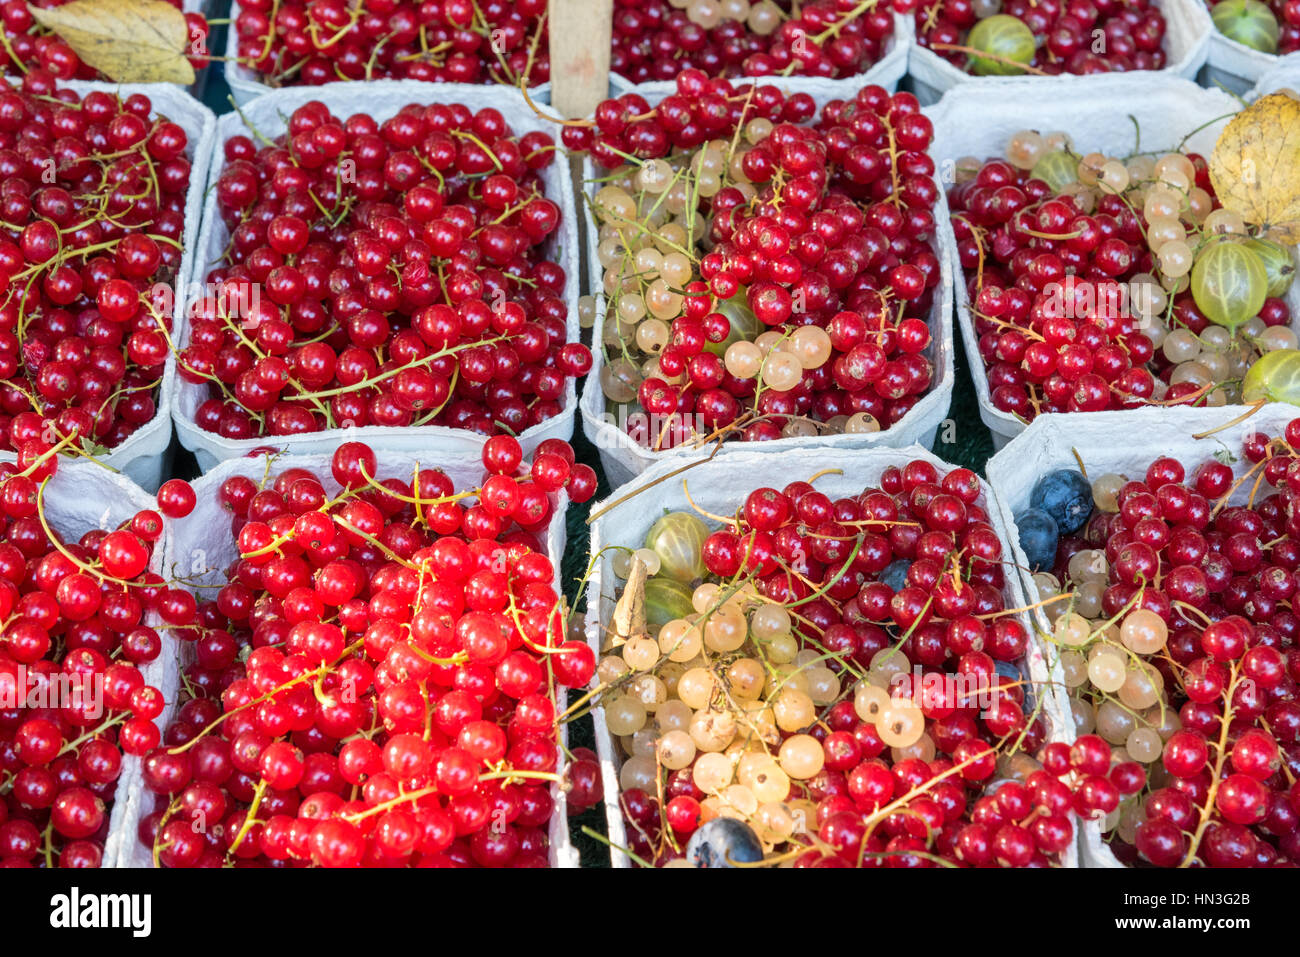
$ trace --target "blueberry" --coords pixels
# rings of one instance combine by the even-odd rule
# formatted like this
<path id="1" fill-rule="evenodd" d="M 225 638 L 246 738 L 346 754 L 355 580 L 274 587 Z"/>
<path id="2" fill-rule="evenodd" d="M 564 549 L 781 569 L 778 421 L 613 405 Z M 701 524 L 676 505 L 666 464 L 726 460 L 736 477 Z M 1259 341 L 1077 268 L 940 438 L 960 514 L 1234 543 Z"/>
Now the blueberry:
<path id="1" fill-rule="evenodd" d="M 1078 471 L 1070 469 L 1059 469 L 1046 475 L 1038 481 L 1031 494 L 1030 506 L 1045 511 L 1055 520 L 1061 534 L 1072 534 L 1084 525 L 1093 509 L 1092 485 Z"/>
<path id="2" fill-rule="evenodd" d="M 906 583 L 906 576 L 911 564 L 906 560 L 898 560 L 890 563 L 881 573 L 879 580 L 890 587 L 895 592 L 902 590 Z"/>
<path id="3" fill-rule="evenodd" d="M 686 859 L 694 866 L 700 868 L 728 868 L 736 866 L 733 862 L 760 862 L 763 857 L 762 847 L 753 830 L 741 821 L 727 817 L 718 817 L 699 827 L 691 837 L 686 848 Z"/>
<path id="4" fill-rule="evenodd" d="M 1014 520 L 1019 530 L 1019 543 L 1027 558 L 1031 570 L 1049 569 L 1054 565 L 1059 535 L 1058 526 L 1054 518 L 1044 510 L 1037 508 L 1029 508 L 1015 516 Z"/>
<path id="5" fill-rule="evenodd" d="M 1014 683 L 1018 683 L 1024 695 L 1024 700 L 1021 706 L 1022 713 L 1031 714 L 1036 706 L 1032 682 L 1026 681 L 1026 676 L 1016 664 L 1000 660 L 995 662 L 995 670 L 998 675 Z"/>

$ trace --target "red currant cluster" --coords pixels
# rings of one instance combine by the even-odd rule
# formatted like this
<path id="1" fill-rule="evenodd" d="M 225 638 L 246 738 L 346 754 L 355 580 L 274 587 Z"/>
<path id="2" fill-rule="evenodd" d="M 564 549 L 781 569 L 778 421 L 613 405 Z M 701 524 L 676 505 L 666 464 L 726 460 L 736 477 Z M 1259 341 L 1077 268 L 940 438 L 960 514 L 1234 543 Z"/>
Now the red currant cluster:
<path id="1" fill-rule="evenodd" d="M 1197 860 L 1214 867 L 1273 866 L 1300 859 L 1300 703 L 1295 698 L 1300 675 L 1300 618 L 1291 611 L 1300 563 L 1300 422 L 1294 419 L 1276 439 L 1258 431 L 1248 435 L 1242 450 L 1250 469 L 1238 479 L 1222 461 L 1206 461 L 1189 474 L 1175 458 L 1157 458 L 1140 479 L 1098 478 L 1093 491 L 1099 507 L 1078 534 L 1061 538 L 1055 571 L 1063 584 L 1084 575 L 1100 574 L 1101 614 L 1115 621 L 1128 614 L 1119 638 L 1154 675 L 1159 707 L 1149 712 L 1159 736 L 1149 746 L 1134 735 L 1149 735 L 1140 710 L 1125 714 L 1097 712 L 1098 733 L 1129 735 L 1129 749 L 1152 766 L 1152 785 L 1119 808 L 1118 829 L 1110 847 L 1122 861 L 1174 866 Z M 1239 505 L 1228 504 L 1236 489 L 1262 485 L 1276 489 Z"/>
<path id="2" fill-rule="evenodd" d="M 24 76 L 21 89 L 3 88 L 0 103 L 0 448 L 18 450 L 33 442 L 47 449 L 60 436 L 79 436 L 82 445 L 116 446 L 155 416 L 155 395 L 169 351 L 166 333 L 172 319 L 153 292 L 158 283 L 174 283 L 181 258 L 185 197 L 191 182 L 187 135 L 179 125 L 153 113 L 149 97 L 136 93 L 123 100 L 99 90 L 80 97 L 68 90 L 57 90 L 49 72 L 35 70 Z"/>
<path id="3" fill-rule="evenodd" d="M 629 668 L 668 668 L 683 640 L 699 666 L 673 677 L 676 698 L 658 705 L 659 738 L 653 772 L 666 775 L 662 807 L 650 788 L 624 786 L 622 801 L 632 852 L 660 866 L 685 855 L 700 866 L 693 835 L 747 821 L 755 851 L 805 867 L 925 867 L 940 862 L 969 866 L 1048 866 L 1074 841 L 1072 813 L 1090 816 L 1103 810 L 1098 794 L 1110 787 L 1108 746 L 1100 754 L 1086 738 L 1077 747 L 1046 743 L 1049 728 L 1021 670 L 1031 636 L 1004 604 L 1002 545 L 979 502 L 980 480 L 965 468 L 942 474 L 929 462 L 918 461 L 884 470 L 878 486 L 836 500 L 805 482 L 751 492 L 728 526 L 707 536 L 699 553 L 706 574 L 692 596 L 703 643 L 692 638 L 688 621 L 664 624 L 656 640 L 669 659 L 655 663 L 630 641 L 620 649 Z M 633 726 L 625 703 L 606 705 L 612 731 L 621 734 Z M 782 678 L 763 692 L 765 667 Z M 1122 781 L 1127 794 L 1143 785 L 1140 776 Z M 681 556 L 679 540 L 662 554 Z M 717 761 L 723 748 L 740 759 Z M 745 589 L 757 589 L 746 611 Z"/>
<path id="4" fill-rule="evenodd" d="M 563 146 L 574 152 L 590 153 L 593 160 L 605 169 L 616 169 L 625 162 L 627 154 L 642 160 L 664 157 L 679 151 L 695 150 L 710 139 L 732 136 L 736 130 L 757 117 L 774 122 L 804 123 L 815 117 L 816 103 L 808 93 L 788 94 L 772 85 L 741 86 L 725 79 L 710 79 L 700 70 L 687 69 L 675 77 L 676 92 L 665 97 L 653 107 L 638 93 L 629 93 L 598 103 L 591 123 L 566 124 L 562 132 Z"/>
<path id="5" fill-rule="evenodd" d="M 61 80 L 76 79 L 103 79 L 97 71 L 84 63 L 65 41 L 37 24 L 29 7 L 50 8 L 61 6 L 70 0 L 38 0 L 30 5 L 24 0 L 5 0 L 0 6 L 0 25 L 4 33 L 4 42 L 0 47 L 0 68 L 4 73 L 22 75 L 33 69 L 44 70 Z M 190 63 L 197 71 L 207 65 L 207 40 L 210 27 L 201 13 L 185 13 L 185 20 L 189 30 Z M 167 0 L 177 8 L 182 9 L 181 0 Z"/>
<path id="6" fill-rule="evenodd" d="M 893 9 L 887 0 L 816 0 L 795 5 L 786 0 L 690 0 L 618 0 L 614 10 L 611 70 L 633 83 L 673 80 L 684 68 L 699 69 L 711 77 L 793 75 L 835 78 L 861 74 L 880 58 L 894 30 Z"/>
<path id="7" fill-rule="evenodd" d="M 677 80 L 677 92 L 652 108 L 634 93 L 600 104 L 593 129 L 565 130 L 566 145 L 588 149 L 603 165 L 618 164 L 623 153 L 695 163 L 688 150 L 708 139 L 704 160 L 727 170 L 702 211 L 708 245 L 697 249 L 676 311 L 655 316 L 671 324 L 652 373 L 634 384 L 641 408 L 670 422 L 656 439 L 659 447 L 672 447 L 708 431 L 736 426 L 746 440 L 762 440 L 817 430 L 811 422 L 863 421 L 862 432 L 890 426 L 908 412 L 933 383 L 934 367 L 924 354 L 932 339 L 926 320 L 941 278 L 941 264 L 930 246 L 937 195 L 933 161 L 926 153 L 933 131 L 914 96 L 867 85 L 851 100 L 829 102 L 814 125 L 797 125 L 811 118 L 813 103 L 805 94 L 786 98 L 773 87 L 740 88 L 689 70 Z M 743 128 L 746 142 L 723 155 L 715 144 Z M 611 302 L 609 324 L 624 315 L 622 300 Z M 607 194 L 596 196 L 598 217 Z M 658 199 L 647 190 L 644 203 Z"/>
<path id="8" fill-rule="evenodd" d="M 559 205 L 544 196 L 539 172 L 554 161 L 554 142 L 540 131 L 516 138 L 498 110 L 486 108 L 474 113 L 460 104 L 410 105 L 382 123 L 363 113 L 340 121 L 320 102 L 295 109 L 284 137 L 260 150 L 244 135 L 225 143 L 226 162 L 215 184 L 218 207 L 231 236 L 227 263 L 209 273 L 211 292 L 195 304 L 179 367 L 186 381 L 210 385 L 212 397 L 199 406 L 195 418 L 200 427 L 228 438 L 295 434 L 345 426 L 438 424 L 490 434 L 508 429 L 517 434 L 560 413 L 567 381 L 590 369 L 590 351 L 580 343 L 568 343 L 564 269 L 544 256 L 561 218 Z"/>
<path id="9" fill-rule="evenodd" d="M 545 441 L 528 467 L 516 439 L 499 435 L 484 446 L 485 479 L 480 488 L 457 492 L 442 471 L 418 471 L 409 479 L 379 479 L 375 455 L 367 445 L 345 442 L 332 456 L 331 473 L 341 492 L 329 496 L 322 477 L 300 467 L 281 470 L 264 488 L 243 475 L 225 479 L 218 494 L 230 514 L 239 553 L 215 599 L 198 605 L 196 625 L 177 634 L 195 649 L 184 682 L 193 696 L 182 704 L 161 745 L 144 760 L 144 783 L 158 796 L 157 809 L 140 822 L 139 837 L 165 867 L 219 866 L 223 861 L 271 866 L 433 865 L 545 866 L 558 760 L 556 688 L 584 686 L 594 673 L 593 654 L 582 642 L 568 641 L 554 566 L 536 537 L 553 518 L 552 494 L 564 489 L 578 502 L 595 493 L 595 476 L 563 441 Z"/>
<path id="10" fill-rule="evenodd" d="M 146 683 L 141 668 L 158 659 L 163 647 L 158 629 L 193 624 L 196 604 L 189 592 L 168 588 L 159 576 L 147 571 L 167 518 L 178 518 L 194 507 L 194 494 L 187 484 L 172 480 L 158 494 L 159 511 L 144 509 L 116 528 L 90 530 L 68 544 L 46 519 L 44 492 L 59 463 L 53 451 L 37 456 L 20 453 L 17 464 L 0 463 L 0 616 L 5 622 L 5 641 L 0 646 L 0 867 L 31 867 L 43 859 L 45 866 L 99 867 L 108 826 L 107 805 L 113 801 L 124 754 L 141 756 L 159 744 L 160 732 L 154 721 L 165 707 L 162 692 Z"/>
<path id="11" fill-rule="evenodd" d="M 1261 0 L 1270 10 L 1275 21 L 1277 34 L 1276 53 L 1280 55 L 1286 55 L 1300 50 L 1300 0 Z M 1212 10 L 1221 0 L 1206 0 Z"/>
<path id="12" fill-rule="evenodd" d="M 419 0 L 309 0 L 240 0 L 234 26 L 238 36 L 238 62 L 256 71 L 271 86 L 318 85 L 337 81 L 387 78 L 466 83 L 498 82 L 514 86 L 542 84 L 549 80 L 549 55 L 545 22 L 546 0 Z"/>
<path id="13" fill-rule="evenodd" d="M 712 427 L 736 422 L 747 399 L 764 419 L 747 428 L 746 439 L 778 438 L 782 423 L 797 415 L 824 421 L 865 412 L 884 428 L 900 420 L 931 387 L 935 369 L 924 353 L 932 338 L 926 321 L 940 277 L 940 264 L 929 243 L 934 229 L 933 206 L 937 196 L 933 163 L 925 152 L 933 130 L 909 93 L 890 96 L 878 87 L 865 87 L 854 100 L 829 103 L 814 129 L 783 123 L 744 157 L 745 176 L 760 189 L 754 203 L 744 204 L 740 191 L 722 192 L 713 200 L 712 249 L 701 260 L 700 273 L 710 295 L 688 296 L 685 315 L 673 322 L 674 342 L 660 355 L 660 369 L 671 376 L 687 373 L 687 385 L 676 389 L 650 379 L 641 385 L 641 406 L 654 413 L 683 412 L 683 398 L 696 391 L 694 408 Z M 716 305 L 739 294 L 743 286 L 745 303 L 764 328 L 790 330 L 809 325 L 825 329 L 831 349 L 814 368 L 805 368 L 796 387 L 782 390 L 778 381 L 760 395 L 754 379 L 739 379 L 705 346 L 729 334 Z"/>
<path id="14" fill-rule="evenodd" d="M 1155 379 L 1145 366 L 1155 355 L 1151 340 L 1137 329 L 1142 318 L 1118 309 L 1054 310 L 1068 268 L 1078 277 L 1074 285 L 1080 296 L 1092 295 L 1092 303 L 1118 301 L 1118 284 L 1141 269 L 1141 220 L 1119 195 L 1101 197 L 1094 215 L 1083 215 L 1068 196 L 1055 196 L 1046 183 L 1004 161 L 986 162 L 974 178 L 950 191 L 952 221 L 975 315 L 975 322 L 994 406 L 1029 420 L 1041 411 L 1092 411 L 1141 403 L 1152 396 Z M 1198 178 L 1207 180 L 1203 160 Z"/>
<path id="15" fill-rule="evenodd" d="M 983 19 L 995 13 L 1017 18 L 1027 27 L 1038 45 L 1031 56 L 1014 57 L 1040 72 L 1050 74 L 1091 74 L 1137 70 L 1159 70 L 1166 66 L 1166 53 L 1162 47 L 1167 24 L 1156 0 L 1009 0 L 1001 5 L 994 0 L 921 0 L 915 12 L 918 43 L 959 67 L 965 68 L 972 51 L 964 48 L 970 31 Z M 982 52 L 999 53 L 996 42 L 991 49 Z"/>
<path id="16" fill-rule="evenodd" d="M 1165 325 L 1159 321 L 1166 295 L 1152 277 L 1160 262 L 1149 247 L 1146 218 L 1121 191 L 1103 191 L 1091 212 L 1085 212 L 1077 195 L 1056 192 L 1042 179 L 1005 161 L 993 160 L 948 192 L 954 229 L 993 405 L 1028 421 L 1041 412 L 1092 411 L 1136 406 L 1157 400 L 1168 404 L 1205 402 L 1210 383 L 1174 376 L 1182 356 L 1177 350 L 1175 334 L 1164 340 Z M 1183 281 L 1170 306 L 1169 328 L 1201 335 L 1211 326 Z M 1202 219 L 1216 203 L 1204 158 L 1194 153 L 1187 156 L 1194 171 L 1194 189 L 1203 199 Z M 1264 327 L 1287 326 L 1291 315 L 1284 299 L 1269 298 L 1257 317 Z M 1160 308 L 1144 313 L 1137 302 L 1142 288 L 1158 296 Z M 1166 346 L 1158 350 L 1147 333 L 1158 328 Z"/>

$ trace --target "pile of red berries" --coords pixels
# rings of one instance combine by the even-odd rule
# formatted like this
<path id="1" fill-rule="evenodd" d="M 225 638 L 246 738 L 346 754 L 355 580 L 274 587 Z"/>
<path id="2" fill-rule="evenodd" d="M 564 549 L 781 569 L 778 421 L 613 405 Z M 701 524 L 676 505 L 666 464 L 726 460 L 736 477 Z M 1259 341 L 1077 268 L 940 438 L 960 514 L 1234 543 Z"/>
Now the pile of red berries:
<path id="1" fill-rule="evenodd" d="M 1084 720 L 1126 747 L 1151 769 L 1151 785 L 1109 809 L 1110 847 L 1120 860 L 1172 867 L 1195 861 L 1214 867 L 1276 866 L 1300 862 L 1300 706 L 1296 692 L 1300 676 L 1300 618 L 1290 608 L 1300 580 L 1300 422 L 1292 420 L 1279 437 L 1252 430 L 1240 449 L 1248 467 L 1240 477 L 1225 463 L 1211 459 L 1188 471 L 1176 458 L 1157 458 L 1140 477 L 1093 476 L 1094 513 L 1078 534 L 1061 538 L 1054 571 L 1067 600 L 1054 626 L 1058 637 L 1077 629 L 1076 638 L 1066 640 L 1081 669 L 1120 640 L 1126 649 L 1115 650 L 1150 676 L 1115 693 L 1095 696 L 1083 709 Z M 1155 689 L 1156 707 L 1133 709 L 1133 689 Z M 1123 627 L 1109 636 L 1107 626 L 1123 619 Z"/>
<path id="2" fill-rule="evenodd" d="M 705 867 L 692 835 L 735 831 L 731 818 L 747 823 L 755 852 L 802 867 L 926 867 L 940 862 L 968 866 L 1048 866 L 1074 841 L 1073 816 L 1101 813 L 1097 798 L 1114 776 L 1105 742 L 1049 743 L 1041 691 L 1031 691 L 1023 670 L 1031 635 L 1004 601 L 1002 545 L 980 504 L 981 480 L 965 468 L 942 473 L 926 460 L 884 470 L 877 486 L 835 499 L 805 481 L 751 492 L 722 529 L 709 533 L 692 557 L 682 525 L 699 524 L 689 515 L 668 515 L 646 544 L 659 557 L 657 597 L 676 586 L 695 613 L 613 648 L 599 663 L 608 725 L 629 752 L 619 776 L 630 851 L 658 867 L 681 858 Z M 644 707 L 661 684 L 669 689 L 652 710 Z"/>
<path id="3" fill-rule="evenodd" d="M 345 443 L 332 455 L 331 475 L 341 492 L 327 493 L 326 477 L 297 466 L 279 470 L 262 486 L 241 474 L 225 479 L 216 494 L 230 515 L 239 552 L 214 600 L 199 603 L 195 626 L 176 633 L 194 649 L 184 682 L 188 694 L 161 743 L 144 761 L 144 783 L 157 797 L 157 809 L 140 822 L 139 837 L 163 866 L 308 865 L 545 866 L 558 756 L 556 688 L 585 686 L 593 674 L 594 658 L 586 644 L 568 640 L 554 566 L 537 537 L 553 518 L 552 495 L 564 489 L 577 502 L 595 493 L 595 475 L 558 439 L 542 443 L 529 466 L 516 439 L 498 435 L 483 447 L 486 476 L 479 488 L 460 491 L 437 469 L 381 480 L 374 453 L 365 444 Z"/>
<path id="4" fill-rule="evenodd" d="M 162 692 L 146 683 L 141 669 L 160 656 L 163 642 L 156 628 L 189 626 L 194 622 L 195 601 L 188 592 L 172 589 L 148 569 L 167 518 L 178 518 L 194 507 L 194 494 L 187 484 L 172 480 L 158 492 L 158 510 L 144 509 L 119 526 L 92 530 L 67 541 L 46 522 L 45 507 L 59 456 L 53 451 L 38 455 L 20 453 L 17 463 L 0 463 L 0 618 L 5 621 L 5 640 L 0 645 L 0 867 L 99 867 L 124 754 L 141 756 L 159 744 L 160 732 L 154 721 L 165 707 Z"/>
<path id="5" fill-rule="evenodd" d="M 189 142 L 182 126 L 154 113 L 149 97 L 137 93 L 123 99 L 99 90 L 81 97 L 69 90 L 57 90 L 51 73 L 35 69 L 23 78 L 21 88 L 4 87 L 0 93 L 0 448 L 17 451 L 33 443 L 48 448 L 60 436 L 78 436 L 81 445 L 115 447 L 155 416 L 155 396 L 167 361 L 171 295 L 159 297 L 154 291 L 174 284 L 181 258 L 185 200 L 190 184 Z"/>
<path id="6" fill-rule="evenodd" d="M 1199 288 L 1188 280 L 1198 236 L 1247 239 L 1238 217 L 1219 207 L 1202 155 L 1171 153 L 1132 169 L 1097 152 L 1077 157 L 1056 142 L 1065 135 L 1024 131 L 1015 135 L 1006 160 L 994 159 L 958 172 L 958 184 L 949 191 L 952 222 L 993 407 L 1027 421 L 1042 412 L 1097 411 L 1152 403 L 1218 405 L 1239 400 L 1241 377 L 1260 354 L 1294 345 L 1287 302 L 1271 287 L 1258 313 L 1236 331 L 1213 325 L 1198 305 Z M 1278 291 L 1290 280 L 1281 276 Z"/>
<path id="7" fill-rule="evenodd" d="M 794 4 L 784 0 L 617 0 L 614 12 L 611 70 L 633 83 L 672 80 L 684 69 L 699 69 L 711 77 L 795 75 L 834 78 L 861 74 L 879 59 L 894 31 L 893 8 L 888 0 L 819 0 Z"/>
<path id="8" fill-rule="evenodd" d="M 587 153 L 604 169 L 616 169 L 625 163 L 627 154 L 643 160 L 669 156 L 680 151 L 695 150 L 713 138 L 728 138 L 755 118 L 794 124 L 805 124 L 817 114 L 816 104 L 810 94 L 799 92 L 788 95 L 775 85 L 745 84 L 724 79 L 711 79 L 699 69 L 686 69 L 675 77 L 675 90 L 652 107 L 642 95 L 632 92 L 600 102 L 590 123 L 567 124 L 561 133 L 564 146 L 573 152 Z"/>
<path id="9" fill-rule="evenodd" d="M 0 6 L 0 26 L 4 34 L 4 43 L 0 45 L 0 70 L 7 74 L 20 76 L 34 69 L 44 70 L 61 80 L 74 79 L 104 79 L 97 71 L 85 64 L 63 39 L 37 24 L 25 0 L 5 0 Z M 189 60 L 196 71 L 207 65 L 207 42 L 209 26 L 203 14 L 187 12 L 184 16 L 189 30 Z M 61 6 L 70 0 L 38 0 L 29 5 L 47 9 Z M 182 0 L 167 0 L 178 9 L 182 8 Z"/>
<path id="10" fill-rule="evenodd" d="M 282 0 L 240 0 L 233 27 L 238 37 L 238 60 L 271 86 L 316 85 L 339 81 L 387 78 L 466 83 L 498 82 L 514 86 L 535 86 L 549 80 L 549 56 L 545 16 L 547 0 L 442 0 L 432 3 L 414 0 Z"/>
<path id="11" fill-rule="evenodd" d="M 1105 304 L 1119 302 L 1119 284 L 1141 270 L 1142 221 L 1120 195 L 1102 196 L 1093 214 L 1085 215 L 1068 196 L 1056 196 L 1046 183 L 1002 160 L 985 162 L 974 177 L 949 191 L 953 222 L 994 407 L 1029 420 L 1042 411 L 1094 411 L 1140 403 L 1152 397 L 1156 382 L 1146 365 L 1155 355 L 1154 345 L 1140 329 L 1143 317 Z M 1090 295 L 1091 307 L 1049 310 L 1065 284 L 1069 268 L 1081 302 Z M 1198 181 L 1209 182 L 1203 159 L 1199 164 Z"/>
<path id="12" fill-rule="evenodd" d="M 623 153 L 655 161 L 608 178 L 594 197 L 608 297 L 602 386 L 610 402 L 637 401 L 642 410 L 668 424 L 639 437 L 658 448 L 671 447 L 723 428 L 754 441 L 829 431 L 874 431 L 894 425 L 930 389 L 934 379 L 928 319 L 940 281 L 941 263 L 931 247 L 938 188 L 928 148 L 933 130 L 914 96 L 867 85 L 851 100 L 832 100 L 810 126 L 815 107 L 805 93 L 787 98 L 773 86 L 738 86 L 689 70 L 677 78 L 677 92 L 652 107 L 636 93 L 604 102 L 596 110 L 593 128 L 567 128 L 566 146 L 587 150 L 605 167 L 620 167 Z M 698 240 L 665 246 L 659 233 L 664 191 L 671 181 L 666 204 L 697 202 L 698 208 L 678 213 L 687 222 L 692 212 L 704 221 Z M 643 264 L 639 250 L 656 242 L 662 247 L 661 270 Z"/>
<path id="13" fill-rule="evenodd" d="M 967 49 L 953 49 L 971 44 L 972 29 L 989 16 L 1000 15 L 1021 21 L 1032 36 L 1035 48 L 1012 52 L 1019 38 L 990 37 L 990 43 L 977 49 L 1006 58 L 981 72 L 1004 73 L 1017 72 L 1011 62 L 1022 62 L 1045 74 L 1083 74 L 1164 69 L 1167 57 L 1163 45 L 1167 25 L 1157 0 L 1010 0 L 1003 4 L 995 0 L 921 0 L 915 11 L 917 42 L 960 68 L 970 69 L 969 60 L 978 58 Z"/>
<path id="14" fill-rule="evenodd" d="M 560 207 L 544 195 L 540 172 L 554 161 L 554 142 L 542 131 L 516 137 L 498 110 L 472 111 L 460 104 L 408 105 L 382 123 L 363 113 L 340 120 L 316 100 L 293 111 L 286 133 L 260 150 L 247 136 L 235 136 L 224 144 L 226 162 L 215 183 L 217 205 L 231 236 L 226 262 L 209 272 L 209 293 L 195 303 L 179 366 L 186 381 L 210 386 L 210 397 L 197 408 L 197 425 L 231 439 L 303 433 L 348 426 L 437 424 L 484 433 L 521 432 L 560 413 L 568 379 L 586 374 L 592 360 L 585 345 L 567 342 L 566 272 L 545 256 L 560 221 Z"/>

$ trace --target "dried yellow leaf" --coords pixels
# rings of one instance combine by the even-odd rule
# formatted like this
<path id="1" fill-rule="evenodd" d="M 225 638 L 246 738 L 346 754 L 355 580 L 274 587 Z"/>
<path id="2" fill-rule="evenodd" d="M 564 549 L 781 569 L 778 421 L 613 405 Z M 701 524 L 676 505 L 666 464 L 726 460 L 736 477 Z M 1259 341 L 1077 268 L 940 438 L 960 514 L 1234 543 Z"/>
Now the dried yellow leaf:
<path id="1" fill-rule="evenodd" d="M 60 36 L 85 63 L 116 82 L 168 82 L 188 85 L 195 81 L 195 72 L 186 57 L 189 52 L 189 31 L 182 12 L 164 0 L 74 0 L 68 4 L 53 8 L 28 7 L 36 21 Z"/>
<path id="2" fill-rule="evenodd" d="M 645 609 L 645 589 L 648 571 L 644 562 L 638 557 L 633 557 L 626 586 L 622 595 L 616 605 L 612 621 L 607 631 L 606 648 L 623 644 L 629 639 L 647 634 L 647 627 Z"/>
<path id="3" fill-rule="evenodd" d="M 1218 139 L 1209 162 L 1209 174 L 1217 196 L 1224 206 L 1238 213 L 1246 222 L 1263 228 L 1271 239 L 1288 245 L 1300 242 L 1300 101 L 1275 93 L 1263 97 L 1231 119 Z"/>

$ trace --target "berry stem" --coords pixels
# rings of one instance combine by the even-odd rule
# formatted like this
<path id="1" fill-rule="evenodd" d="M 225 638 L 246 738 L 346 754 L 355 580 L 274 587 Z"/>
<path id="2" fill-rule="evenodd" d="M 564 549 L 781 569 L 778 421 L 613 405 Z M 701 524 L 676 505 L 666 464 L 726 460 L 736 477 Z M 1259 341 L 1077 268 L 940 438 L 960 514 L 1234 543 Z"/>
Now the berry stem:
<path id="1" fill-rule="evenodd" d="M 53 820 L 49 820 L 42 832 L 43 852 L 46 868 L 48 870 L 54 868 L 52 839 L 54 829 Z"/>
<path id="2" fill-rule="evenodd" d="M 615 508 L 661 483 L 699 465 L 711 461 L 721 448 L 720 442 L 708 457 L 694 461 L 674 470 L 646 485 L 622 496 L 597 509 L 593 509 L 586 519 L 586 524 L 590 525 L 594 521 Z"/>
<path id="3" fill-rule="evenodd" d="M 173 754 L 184 753 L 228 718 L 254 705 L 259 704 L 292 687 L 307 681 L 312 681 L 329 673 L 330 665 L 323 663 L 316 668 L 306 671 L 282 683 L 264 694 L 223 712 L 186 743 L 169 749 L 168 753 Z M 342 660 L 362 646 L 363 642 L 358 642 L 345 650 L 338 660 Z"/>
<path id="4" fill-rule="evenodd" d="M 1216 427 L 1202 432 L 1193 434 L 1192 438 L 1199 440 L 1203 439 L 1230 428 L 1245 421 L 1260 411 L 1267 402 L 1263 398 L 1247 405 L 1247 411 Z"/>
<path id="5" fill-rule="evenodd" d="M 234 854 L 245 838 L 255 822 L 255 817 L 267 789 L 267 783 L 265 778 L 260 778 L 254 788 L 254 794 L 250 805 L 246 812 L 240 828 L 227 850 L 227 859 Z"/>
<path id="6" fill-rule="evenodd" d="M 84 733 L 77 738 L 64 744 L 58 753 L 58 756 L 75 751 L 82 744 L 97 737 L 110 728 L 127 720 L 127 714 L 123 712 L 103 722 L 98 726 L 90 731 Z"/>
<path id="7" fill-rule="evenodd" d="M 970 56 L 995 62 L 1001 65 L 1014 67 L 1026 73 L 1039 76 L 1048 76 L 1046 72 L 1030 65 L 995 54 L 977 49 L 969 46 L 939 42 L 930 42 L 930 49 L 964 53 Z"/>
<path id="8" fill-rule="evenodd" d="M 1195 860 L 1203 836 L 1213 816 L 1215 801 L 1222 778 L 1222 770 L 1229 756 L 1228 743 L 1229 730 L 1234 717 L 1233 696 L 1242 677 L 1239 670 L 1239 662 L 1232 661 L 1229 684 L 1224 693 L 1225 704 L 1223 714 L 1220 720 L 1220 732 L 1215 746 L 1216 752 L 1215 763 L 1205 801 L 1200 810 L 1200 816 L 1197 828 L 1192 835 L 1188 850 L 1179 868 L 1189 868 Z"/>
<path id="9" fill-rule="evenodd" d="M 634 863 L 643 868 L 651 869 L 654 865 L 644 859 L 629 849 L 613 843 L 606 835 L 594 830 L 589 826 L 583 825 L 581 829 L 583 834 L 623 854 Z"/>
<path id="10" fill-rule="evenodd" d="M 84 562 L 71 552 L 62 542 L 57 534 L 50 526 L 45 515 L 44 504 L 45 487 L 50 479 L 45 479 L 38 485 L 37 496 L 37 516 L 44 532 L 55 549 L 83 572 L 103 582 L 110 582 L 123 588 L 153 588 L 157 585 L 140 581 L 130 581 L 118 578 L 108 574 L 103 570 Z"/>
<path id="11" fill-rule="evenodd" d="M 718 515 L 701 508 L 694 500 L 691 495 L 686 480 L 683 480 L 683 493 L 688 503 L 695 511 L 704 516 L 722 524 L 727 525 L 733 528 L 740 528 L 740 521 L 734 517 L 730 518 Z"/>

